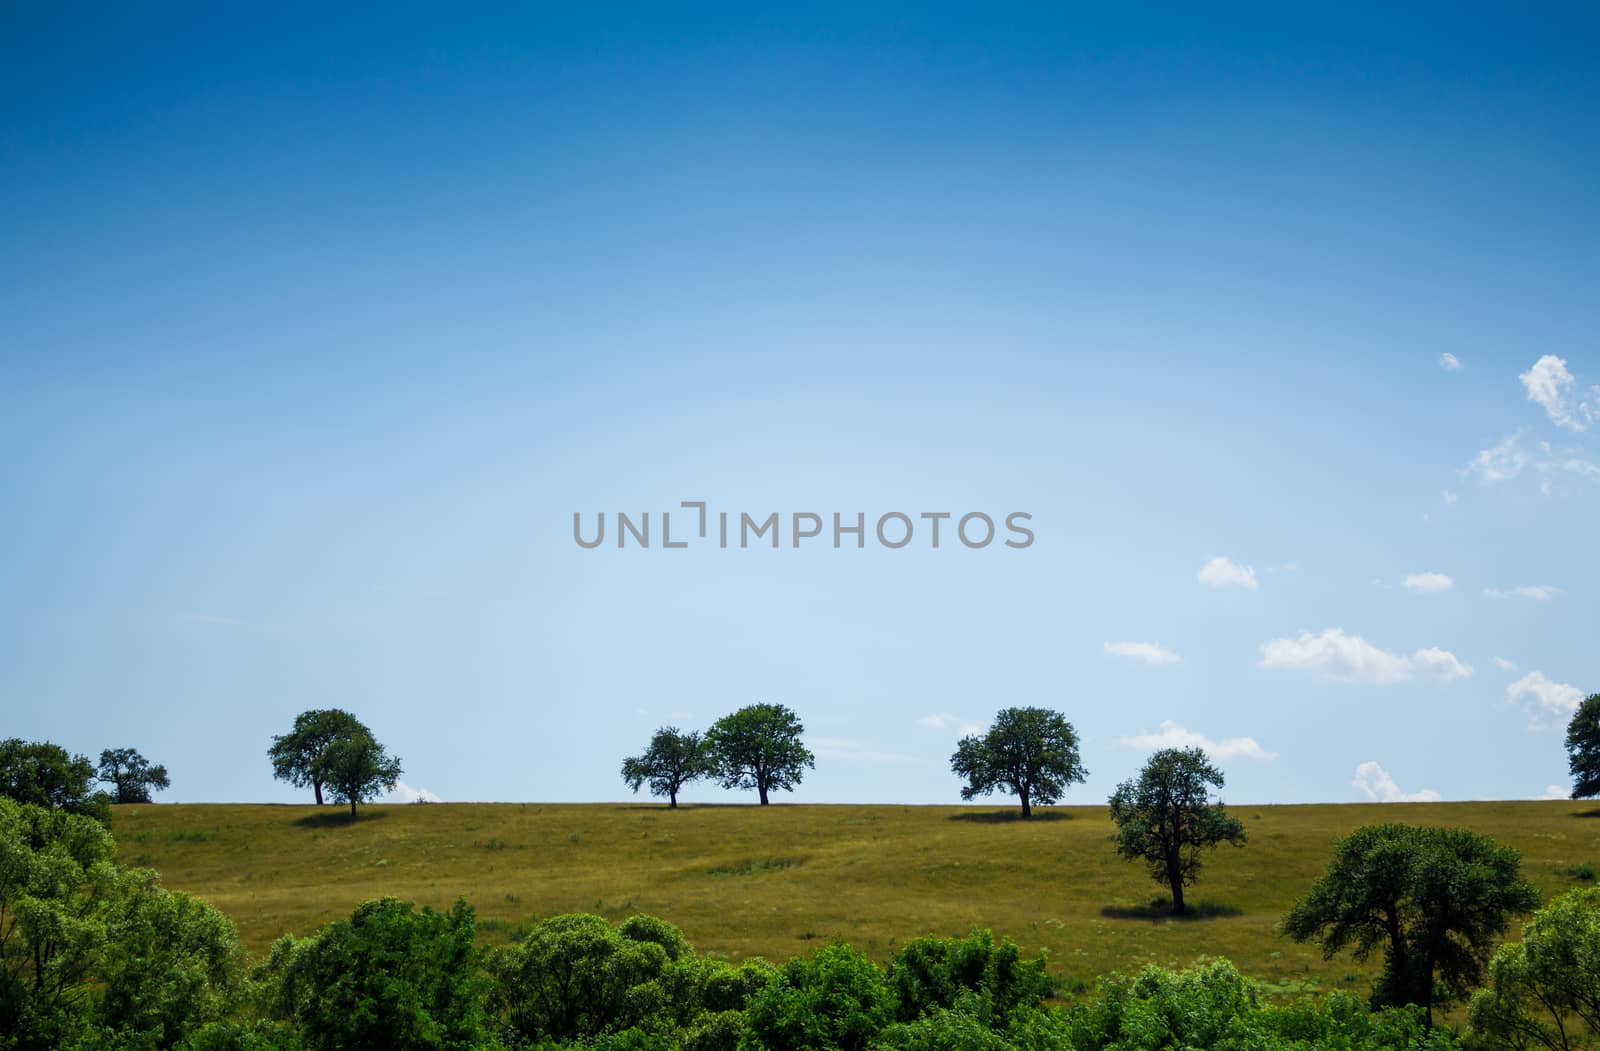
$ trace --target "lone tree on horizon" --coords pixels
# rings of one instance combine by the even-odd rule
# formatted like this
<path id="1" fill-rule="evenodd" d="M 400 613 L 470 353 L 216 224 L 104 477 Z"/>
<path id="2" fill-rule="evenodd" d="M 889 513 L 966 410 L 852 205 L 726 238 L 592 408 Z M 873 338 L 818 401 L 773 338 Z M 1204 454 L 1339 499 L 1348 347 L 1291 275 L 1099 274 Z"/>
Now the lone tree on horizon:
<path id="1" fill-rule="evenodd" d="M 769 805 L 769 791 L 776 789 L 790 791 L 801 782 L 804 768 L 815 768 L 814 755 L 800 742 L 804 728 L 793 710 L 779 704 L 760 703 L 747 706 L 718 720 L 705 735 L 714 773 L 722 787 L 733 789 L 757 789 L 760 805 Z"/>
<path id="2" fill-rule="evenodd" d="M 1012 707 L 999 711 L 991 728 L 982 736 L 973 735 L 962 738 L 951 760 L 952 771 L 968 781 L 959 794 L 966 801 L 1002 788 L 1020 798 L 1022 818 L 1030 818 L 1033 804 L 1049 805 L 1058 801 L 1071 783 L 1082 783 L 1088 776 L 1080 761 L 1078 738 L 1071 724 L 1058 712 L 1036 707 Z"/>
<path id="3" fill-rule="evenodd" d="M 1570 722 L 1566 734 L 1566 747 L 1569 757 L 1569 769 L 1574 782 L 1571 798 L 1576 800 L 1600 796 L 1600 694 L 1591 694 L 1579 705 Z"/>
<path id="4" fill-rule="evenodd" d="M 289 733 L 274 737 L 268 752 L 276 779 L 283 780 L 298 788 L 313 788 L 317 806 L 324 805 L 324 786 L 329 782 L 322 772 L 321 762 L 325 749 L 336 739 L 354 734 L 365 734 L 370 737 L 372 732 L 352 714 L 341 709 L 321 709 L 301 712 Z"/>
<path id="5" fill-rule="evenodd" d="M 349 803 L 352 820 L 357 816 L 357 802 L 367 802 L 381 794 L 394 789 L 402 772 L 400 759 L 389 755 L 370 733 L 364 731 L 341 736 L 327 745 L 318 764 L 320 777 L 329 790 L 335 803 Z"/>
<path id="6" fill-rule="evenodd" d="M 677 794 L 686 784 L 710 775 L 713 771 L 709 750 L 705 738 L 697 732 L 684 733 L 671 726 L 656 730 L 644 754 L 623 760 L 620 775 L 635 793 L 647 782 L 653 796 L 669 798 L 669 809 L 677 809 Z"/>
<path id="7" fill-rule="evenodd" d="M 1283 920 L 1283 933 L 1300 942 L 1317 941 L 1326 960 L 1348 947 L 1358 961 L 1365 961 L 1375 949 L 1384 952 L 1384 969 L 1372 988 L 1372 1006 L 1422 1005 L 1430 1029 L 1435 1005 L 1466 997 L 1481 981 L 1492 951 L 1514 916 L 1530 912 L 1541 903 L 1537 889 L 1519 873 L 1520 853 L 1470 830 L 1389 824 L 1360 828 L 1337 843 L 1333 862 Z"/>
<path id="8" fill-rule="evenodd" d="M 133 748 L 104 749 L 99 756 L 98 781 L 113 785 L 112 803 L 150 803 L 153 791 L 164 790 L 171 786 L 165 766 L 152 764 Z"/>
<path id="9" fill-rule="evenodd" d="M 1130 860 L 1145 860 L 1153 879 L 1169 885 L 1174 915 L 1186 914 L 1183 888 L 1194 883 L 1201 868 L 1200 851 L 1226 842 L 1241 846 L 1247 838 L 1242 822 L 1227 814 L 1221 802 L 1210 803 L 1209 787 L 1222 788 L 1225 778 L 1200 748 L 1158 750 L 1148 759 L 1138 778 L 1121 783 L 1109 799 L 1111 815 L 1118 828 L 1116 847 L 1118 854 Z"/>

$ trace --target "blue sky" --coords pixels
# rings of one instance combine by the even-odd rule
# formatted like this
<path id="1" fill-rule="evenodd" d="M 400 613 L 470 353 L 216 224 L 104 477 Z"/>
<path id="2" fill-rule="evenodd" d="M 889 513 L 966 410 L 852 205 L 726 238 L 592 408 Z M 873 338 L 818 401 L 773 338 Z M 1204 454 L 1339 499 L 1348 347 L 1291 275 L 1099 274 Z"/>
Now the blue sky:
<path id="1" fill-rule="evenodd" d="M 1159 744 L 1203 742 L 1221 762 L 1233 801 L 1532 798 L 1567 782 L 1561 731 L 1575 699 L 1600 688 L 1594 519 L 1600 508 L 1600 345 L 1596 345 L 1600 74 L 1586 52 L 1597 25 L 1581 4 L 1524 12 L 1457 4 L 1415 9 L 1057 10 L 819 6 L 757 14 L 742 6 L 683 12 L 357 12 L 5 8 L 0 20 L 0 614 L 2 731 L 87 751 L 133 745 L 172 771 L 171 800 L 296 800 L 263 757 L 269 738 L 306 707 L 352 708 L 404 759 L 406 785 L 449 799 L 624 799 L 616 767 L 664 723 L 697 728 L 747 702 L 779 701 L 799 711 L 819 760 L 793 801 L 955 802 L 954 741 L 1010 704 L 1052 706 L 1076 724 L 1091 777 L 1067 802 L 1099 802 Z M 1031 513 L 1030 548 L 787 546 L 775 550 L 578 548 L 571 515 L 674 510 L 686 499 L 749 514 Z"/>

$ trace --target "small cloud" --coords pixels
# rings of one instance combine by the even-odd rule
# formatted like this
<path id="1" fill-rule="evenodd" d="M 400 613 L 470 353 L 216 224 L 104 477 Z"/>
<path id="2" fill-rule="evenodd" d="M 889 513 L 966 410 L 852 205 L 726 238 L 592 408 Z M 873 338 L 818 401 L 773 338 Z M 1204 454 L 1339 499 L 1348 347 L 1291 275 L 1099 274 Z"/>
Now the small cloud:
<path id="1" fill-rule="evenodd" d="M 1530 710 L 1532 728 L 1541 729 L 1567 722 L 1585 698 L 1582 692 L 1577 686 L 1554 682 L 1536 670 L 1525 675 L 1507 688 L 1507 700 L 1511 703 L 1519 703 Z"/>
<path id="2" fill-rule="evenodd" d="M 1549 585 L 1536 585 L 1515 587 L 1507 589 L 1489 588 L 1484 589 L 1484 595 L 1489 598 L 1499 600 L 1513 598 L 1527 599 L 1537 601 L 1547 601 L 1552 598 L 1563 593 L 1561 588 Z"/>
<path id="3" fill-rule="evenodd" d="M 1261 668 L 1314 672 L 1332 680 L 1386 685 L 1407 680 L 1417 671 L 1428 673 L 1445 683 L 1472 676 L 1472 668 L 1448 651 L 1437 648 L 1420 649 L 1410 656 L 1386 651 L 1355 635 L 1351 635 L 1338 628 L 1330 628 L 1317 635 L 1303 631 L 1298 638 L 1282 638 L 1263 643 Z"/>
<path id="4" fill-rule="evenodd" d="M 1452 353 L 1446 352 L 1441 354 L 1438 360 L 1438 364 L 1443 370 L 1453 372 L 1461 369 L 1462 364 L 1458 358 Z"/>
<path id="5" fill-rule="evenodd" d="M 1520 374 L 1519 378 L 1526 390 L 1528 399 L 1540 405 L 1552 422 L 1561 427 L 1578 432 L 1586 430 L 1589 425 L 1600 419 L 1600 406 L 1592 401 L 1574 401 L 1575 379 L 1562 358 L 1548 354 L 1541 357 L 1527 372 Z M 1600 398 L 1600 388 L 1591 388 L 1590 398 Z"/>
<path id="6" fill-rule="evenodd" d="M 961 736 L 965 736 L 981 732 L 983 728 L 979 724 L 951 715 L 942 713 L 925 715 L 917 720 L 918 725 L 934 730 L 953 730 Z"/>
<path id="7" fill-rule="evenodd" d="M 1111 655 L 1134 659 L 1157 665 L 1178 663 L 1183 660 L 1177 653 L 1159 644 L 1151 642 L 1105 642 L 1103 646 L 1104 652 Z"/>
<path id="8" fill-rule="evenodd" d="M 1441 495 L 1444 502 L 1447 506 L 1454 506 L 1458 501 L 1458 494 L 1453 491 L 1447 489 L 1441 491 Z"/>
<path id="9" fill-rule="evenodd" d="M 403 781 L 398 781 L 394 789 L 389 795 L 389 799 L 393 800 L 398 797 L 399 801 L 407 803 L 425 802 L 430 803 L 438 803 L 443 801 L 439 795 L 427 789 L 413 787 Z"/>
<path id="10" fill-rule="evenodd" d="M 1475 475 L 1488 484 L 1513 479 L 1526 467 L 1529 457 L 1520 446 L 1521 434 L 1517 433 L 1508 436 L 1495 446 L 1480 451 L 1475 458 L 1457 472 L 1464 479 Z"/>
<path id="11" fill-rule="evenodd" d="M 1407 576 L 1404 581 L 1404 585 L 1407 589 L 1423 592 L 1437 592 L 1453 589 L 1454 581 L 1450 576 L 1436 572 L 1425 572 Z"/>
<path id="12" fill-rule="evenodd" d="M 1494 663 L 1501 669 L 1505 671 L 1514 671 L 1518 668 L 1515 663 L 1502 657 L 1496 656 L 1493 659 Z"/>
<path id="13" fill-rule="evenodd" d="M 1458 659 L 1454 654 L 1439 648 L 1424 648 L 1415 652 L 1411 659 L 1415 667 L 1430 673 L 1439 680 L 1447 683 L 1472 676 L 1472 668 Z"/>
<path id="14" fill-rule="evenodd" d="M 1118 739 L 1120 744 L 1141 750 L 1154 751 L 1162 749 L 1199 747 L 1215 760 L 1246 758 L 1265 761 L 1277 758 L 1277 753 L 1265 751 L 1251 736 L 1214 741 L 1198 733 L 1192 732 L 1167 719 L 1162 722 L 1157 733 L 1147 733 Z"/>
<path id="15" fill-rule="evenodd" d="M 1566 800 L 1570 798 L 1570 794 L 1567 788 L 1557 785 L 1547 785 L 1544 792 L 1539 798 L 1543 800 Z"/>
<path id="16" fill-rule="evenodd" d="M 1257 590 L 1258 584 L 1253 568 L 1241 565 L 1224 556 L 1218 556 L 1211 559 L 1203 566 L 1198 575 L 1199 581 L 1215 588 L 1239 587 L 1248 590 Z"/>
<path id="17" fill-rule="evenodd" d="M 1366 761 L 1357 766 L 1352 784 L 1371 802 L 1437 802 L 1442 798 L 1436 790 L 1422 789 L 1412 793 L 1403 792 L 1388 772 L 1375 761 Z"/>

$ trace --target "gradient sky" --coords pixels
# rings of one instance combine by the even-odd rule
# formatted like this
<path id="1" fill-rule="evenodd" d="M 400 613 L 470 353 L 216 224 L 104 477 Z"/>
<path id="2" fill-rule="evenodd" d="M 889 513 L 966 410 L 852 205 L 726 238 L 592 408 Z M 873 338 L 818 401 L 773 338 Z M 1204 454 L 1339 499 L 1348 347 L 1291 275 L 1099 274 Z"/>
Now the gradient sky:
<path id="1" fill-rule="evenodd" d="M 452 801 L 625 799 L 616 767 L 663 723 L 695 728 L 758 699 L 799 711 L 819 760 L 792 801 L 956 802 L 948 758 L 960 733 L 1010 704 L 1048 705 L 1074 721 L 1091 777 L 1066 802 L 1098 803 L 1159 744 L 1205 740 L 1238 802 L 1538 797 L 1568 784 L 1561 731 L 1576 699 L 1599 688 L 1600 302 L 1600 86 L 1594 5 L 1381 7 L 1055 10 L 796 5 L 781 9 L 364 11 L 7 4 L 0 16 L 0 731 L 86 751 L 132 745 L 171 769 L 170 801 L 299 799 L 271 776 L 264 749 L 304 707 L 349 707 L 404 759 L 406 785 Z M 577 548 L 571 515 L 672 510 L 687 499 L 732 512 L 1031 512 L 1032 547 L 754 550 Z M 690 800 L 737 798 L 701 785 Z"/>

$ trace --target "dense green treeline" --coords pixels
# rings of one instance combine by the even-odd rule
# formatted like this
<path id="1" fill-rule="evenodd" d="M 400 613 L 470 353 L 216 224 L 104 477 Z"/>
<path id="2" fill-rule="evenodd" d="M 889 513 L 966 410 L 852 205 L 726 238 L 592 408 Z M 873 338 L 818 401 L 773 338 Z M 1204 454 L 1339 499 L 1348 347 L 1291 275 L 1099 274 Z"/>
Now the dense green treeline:
<path id="1" fill-rule="evenodd" d="M 945 1049 L 967 1051 L 1210 1048 L 1444 1049 L 1461 1046 L 1459 1035 L 1428 1024 L 1417 1006 L 1374 1007 L 1344 992 L 1285 1006 L 1263 1003 L 1253 983 L 1221 959 L 1176 972 L 1152 967 L 1132 976 L 1111 975 L 1069 1003 L 1059 1002 L 1045 961 L 978 930 L 963 938 L 922 937 L 905 944 L 885 967 L 844 943 L 778 964 L 757 960 L 736 964 L 694 951 L 676 926 L 645 915 L 613 924 L 598 915 L 560 915 L 533 923 L 510 946 L 479 947 L 474 912 L 464 901 L 441 913 L 390 898 L 374 900 L 308 937 L 279 939 L 263 962 L 248 960 L 227 917 L 198 899 L 162 888 L 152 871 L 117 866 L 106 827 L 83 816 L 0 799 L 0 1047 L 91 1049 L 552 1048 L 633 1049 Z M 1483 1046 L 1595 1047 L 1593 990 L 1600 989 L 1600 891 L 1563 896 L 1536 916 L 1526 941 L 1501 946 L 1472 1005 L 1468 1042 Z"/>

